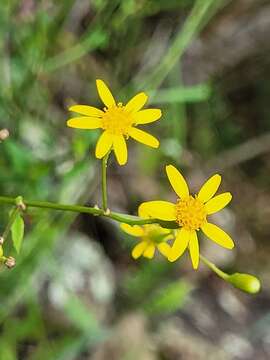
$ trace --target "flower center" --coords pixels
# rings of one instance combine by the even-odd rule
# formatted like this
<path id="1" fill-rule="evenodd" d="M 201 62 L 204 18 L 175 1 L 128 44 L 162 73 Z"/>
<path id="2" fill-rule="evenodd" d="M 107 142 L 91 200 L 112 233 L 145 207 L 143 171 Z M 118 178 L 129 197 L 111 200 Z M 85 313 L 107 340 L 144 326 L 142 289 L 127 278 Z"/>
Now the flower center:
<path id="1" fill-rule="evenodd" d="M 207 215 L 204 204 L 197 198 L 190 195 L 188 198 L 182 200 L 178 198 L 176 205 L 176 220 L 179 225 L 190 231 L 198 230 L 206 221 L 206 215 Z"/>
<path id="2" fill-rule="evenodd" d="M 102 128 L 107 131 L 113 135 L 123 135 L 128 136 L 128 132 L 134 122 L 134 121 L 131 114 L 127 111 L 121 102 L 116 105 L 108 108 L 104 108 L 105 113 L 102 117 Z"/>

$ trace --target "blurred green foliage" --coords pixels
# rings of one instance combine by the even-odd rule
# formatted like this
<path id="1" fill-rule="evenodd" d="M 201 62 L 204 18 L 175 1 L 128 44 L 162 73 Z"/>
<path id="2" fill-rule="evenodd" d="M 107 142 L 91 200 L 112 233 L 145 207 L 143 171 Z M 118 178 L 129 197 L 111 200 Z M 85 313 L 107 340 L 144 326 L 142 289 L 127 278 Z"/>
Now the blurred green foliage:
<path id="1" fill-rule="evenodd" d="M 154 126 L 153 130 L 163 138 L 160 153 L 137 146 L 137 171 L 152 176 L 159 173 L 166 159 L 178 162 L 188 142 L 204 159 L 241 141 L 241 127 L 231 119 L 224 127 L 220 122 L 230 116 L 230 108 L 223 98 L 220 90 L 209 82 L 185 87 L 181 80 L 181 57 L 194 38 L 199 34 L 212 18 L 229 1 L 203 0 L 160 0 L 156 1 L 140 0 L 108 0 L 82 1 L 65 0 L 60 2 L 20 0 L 9 0 L 1 3 L 0 20 L 0 127 L 8 127 L 12 136 L 1 145 L 0 171 L 0 194 L 16 196 L 20 195 L 30 199 L 41 199 L 74 203 L 91 201 L 96 190 L 98 173 L 93 151 L 97 136 L 94 132 L 69 131 L 64 124 L 68 116 L 67 107 L 74 102 L 99 105 L 94 83 L 96 78 L 105 78 L 121 100 L 125 100 L 136 91 L 148 90 L 151 97 L 150 103 L 163 107 L 164 116 L 159 128 Z M 109 323 L 104 324 L 92 307 L 77 294 L 70 291 L 64 307 L 54 310 L 57 316 L 46 317 L 47 295 L 42 295 L 47 281 L 63 282 L 59 273 L 59 253 L 56 246 L 62 238 L 65 247 L 69 247 L 69 229 L 76 215 L 28 209 L 25 218 L 27 234 L 15 269 L 8 271 L 3 269 L 0 274 L 0 311 L 1 333 L 0 341 L 1 357 L 6 360 L 75 359 L 86 349 L 92 350 L 109 336 Z M 116 286 L 120 293 L 121 306 L 126 312 L 134 308 L 145 312 L 150 318 L 171 313 L 181 308 L 192 288 L 188 282 L 175 278 L 175 266 L 161 261 L 139 263 L 136 267 L 127 266 L 121 283 Z M 168 25 L 169 34 L 162 54 L 156 52 L 157 43 L 153 35 L 157 27 Z M 8 208 L 2 207 L 0 227 L 2 232 L 8 219 Z M 158 57 L 151 66 L 152 53 Z M 217 136 L 222 130 L 222 140 Z M 11 251 L 7 244 L 4 251 Z"/>

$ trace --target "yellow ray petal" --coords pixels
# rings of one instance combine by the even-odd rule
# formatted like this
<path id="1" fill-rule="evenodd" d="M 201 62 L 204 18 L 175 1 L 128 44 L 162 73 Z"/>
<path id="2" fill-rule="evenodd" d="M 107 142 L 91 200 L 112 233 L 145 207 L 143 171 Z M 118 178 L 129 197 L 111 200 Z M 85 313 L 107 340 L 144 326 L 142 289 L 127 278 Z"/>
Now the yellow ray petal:
<path id="1" fill-rule="evenodd" d="M 171 232 L 170 234 L 165 237 L 164 237 L 163 241 L 166 241 L 174 239 L 174 236 Z"/>
<path id="2" fill-rule="evenodd" d="M 148 99 L 148 97 L 144 92 L 140 92 L 142 93 L 139 93 L 129 100 L 125 107 L 126 110 L 130 112 L 136 112 L 138 111 L 144 106 Z"/>
<path id="3" fill-rule="evenodd" d="M 201 228 L 202 230 L 205 234 L 207 236 L 213 241 L 225 248 L 230 249 L 232 249 L 234 247 L 234 243 L 230 236 L 227 233 L 217 226 L 211 223 L 205 223 Z"/>
<path id="4" fill-rule="evenodd" d="M 176 239 L 175 240 L 171 249 L 170 253 L 168 257 L 168 260 L 172 262 L 176 260 L 183 254 L 187 247 L 189 243 L 190 237 L 191 232 L 182 228 L 181 229 L 177 231 Z"/>
<path id="5" fill-rule="evenodd" d="M 143 253 L 145 250 L 147 246 L 147 242 L 146 241 L 142 241 L 136 245 L 133 249 L 132 252 L 132 256 L 134 259 L 138 259 Z"/>
<path id="6" fill-rule="evenodd" d="M 148 245 L 144 251 L 143 254 L 144 257 L 151 259 L 153 258 L 155 251 L 155 246 L 152 244 L 148 244 Z"/>
<path id="7" fill-rule="evenodd" d="M 101 128 L 102 124 L 101 119 L 93 117 L 78 117 L 76 118 L 72 118 L 67 121 L 67 126 L 70 127 L 80 129 L 94 129 Z"/>
<path id="8" fill-rule="evenodd" d="M 113 139 L 112 135 L 106 131 L 105 130 L 99 138 L 96 147 L 95 156 L 99 159 L 103 158 L 108 152 L 111 148 L 112 147 Z"/>
<path id="9" fill-rule="evenodd" d="M 230 192 L 226 192 L 216 196 L 211 199 L 205 204 L 205 208 L 207 212 L 208 215 L 215 213 L 221 210 L 222 209 L 231 201 L 232 197 L 231 193 Z"/>
<path id="10" fill-rule="evenodd" d="M 210 178 L 204 183 L 199 192 L 198 195 L 199 200 L 200 200 L 204 203 L 206 202 L 214 196 L 221 182 L 221 176 L 217 174 L 216 174 Z"/>
<path id="11" fill-rule="evenodd" d="M 142 203 L 140 207 L 139 205 L 138 212 L 138 216 L 144 219 L 153 218 L 152 214 L 151 216 L 151 211 L 150 211 L 148 206 L 142 204 L 148 203 L 150 202 L 144 202 L 146 203 Z M 171 230 L 163 228 L 159 226 L 160 228 L 160 232 L 164 234 L 170 234 L 171 232 Z M 171 203 L 169 204 L 173 205 L 175 208 L 175 204 Z M 175 214 L 176 216 L 175 209 L 173 214 Z M 176 220 L 176 218 L 175 217 L 172 221 Z M 163 201 L 161 202 L 164 203 Z M 160 202 L 159 200 L 158 202 Z M 161 204 L 163 205 L 165 204 Z M 153 226 L 152 224 L 151 226 Z M 156 226 L 158 226 L 157 224 Z"/>
<path id="12" fill-rule="evenodd" d="M 133 117 L 136 124 L 145 124 L 153 122 L 159 119 L 162 115 L 161 110 L 159 109 L 147 109 L 139 111 L 133 116 Z"/>
<path id="13" fill-rule="evenodd" d="M 159 146 L 159 141 L 153 136 L 146 132 L 134 127 L 132 127 L 129 131 L 129 135 L 134 139 L 142 143 L 151 147 L 156 148 Z"/>
<path id="14" fill-rule="evenodd" d="M 115 100 L 111 92 L 108 87 L 102 80 L 98 79 L 97 78 L 96 83 L 98 93 L 101 99 L 107 108 L 108 107 L 115 106 L 116 104 Z"/>
<path id="15" fill-rule="evenodd" d="M 199 244 L 197 235 L 196 231 L 193 231 L 191 234 L 189 244 L 189 250 L 193 267 L 195 269 L 197 269 L 199 264 Z"/>
<path id="16" fill-rule="evenodd" d="M 74 105 L 70 107 L 69 106 L 69 111 L 70 111 L 83 115 L 97 117 L 102 117 L 104 114 L 105 113 L 101 110 L 95 107 L 90 106 L 86 105 Z"/>
<path id="17" fill-rule="evenodd" d="M 171 185 L 178 196 L 182 199 L 187 198 L 189 195 L 189 189 L 187 184 L 184 178 L 178 170 L 172 165 L 168 165 L 167 167 L 166 165 L 166 170 L 168 178 L 171 184 Z"/>
<path id="18" fill-rule="evenodd" d="M 123 165 L 126 164 L 127 160 L 128 153 L 127 152 L 127 147 L 126 142 L 123 136 L 121 135 L 117 136 L 114 136 L 113 142 L 113 146 L 116 157 L 119 164 L 119 165 Z"/>
<path id="19" fill-rule="evenodd" d="M 123 231 L 132 236 L 139 237 L 143 236 L 144 232 L 142 227 L 137 225 L 132 226 L 128 224 L 123 223 L 122 222 L 120 226 Z"/>
<path id="20" fill-rule="evenodd" d="M 138 211 L 138 216 L 144 219 L 149 218 L 149 211 L 148 213 L 147 208 L 146 206 L 146 210 L 145 212 L 145 207 L 143 206 L 139 206 Z"/>
<path id="21" fill-rule="evenodd" d="M 171 247 L 165 242 L 163 242 L 157 245 L 159 252 L 167 258 L 168 258 L 169 255 L 171 251 Z"/>
<path id="22" fill-rule="evenodd" d="M 139 213 L 145 214 L 144 215 L 144 217 L 149 218 L 147 217 L 155 218 L 167 221 L 175 221 L 176 219 L 176 213 L 175 204 L 165 201 L 148 201 L 150 202 L 145 202 L 140 205 L 139 208 Z"/>

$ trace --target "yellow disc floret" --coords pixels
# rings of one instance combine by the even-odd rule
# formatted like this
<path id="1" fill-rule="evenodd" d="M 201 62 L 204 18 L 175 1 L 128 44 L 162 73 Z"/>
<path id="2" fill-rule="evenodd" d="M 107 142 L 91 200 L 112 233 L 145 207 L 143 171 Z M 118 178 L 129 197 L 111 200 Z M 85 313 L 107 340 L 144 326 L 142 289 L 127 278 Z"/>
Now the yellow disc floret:
<path id="1" fill-rule="evenodd" d="M 132 117 L 131 113 L 126 110 L 122 103 L 118 103 L 117 105 L 109 107 L 104 109 L 105 113 L 102 117 L 102 127 L 103 129 L 108 131 L 110 134 L 115 135 L 121 135 L 128 136 L 128 132 L 134 123 L 133 117 Z"/>
<path id="2" fill-rule="evenodd" d="M 196 197 L 190 195 L 188 198 L 182 199 L 178 199 L 176 206 L 176 220 L 178 224 L 187 230 L 191 231 L 198 230 L 206 221 L 206 217 L 207 213 L 204 204 Z"/>

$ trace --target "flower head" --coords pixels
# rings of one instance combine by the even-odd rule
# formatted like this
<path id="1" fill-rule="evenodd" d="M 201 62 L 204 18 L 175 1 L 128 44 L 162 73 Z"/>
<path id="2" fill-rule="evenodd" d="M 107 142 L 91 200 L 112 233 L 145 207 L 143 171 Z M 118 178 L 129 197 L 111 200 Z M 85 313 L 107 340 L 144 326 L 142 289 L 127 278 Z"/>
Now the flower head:
<path id="1" fill-rule="evenodd" d="M 117 160 L 120 165 L 124 165 L 127 161 L 127 151 L 126 140 L 130 137 L 142 143 L 155 148 L 159 147 L 159 141 L 154 137 L 148 133 L 136 127 L 138 125 L 150 123 L 158 120 L 161 116 L 161 111 L 158 109 L 151 109 L 141 110 L 147 101 L 148 97 L 145 93 L 141 92 L 136 95 L 125 105 L 116 102 L 111 92 L 105 83 L 101 80 L 96 80 L 97 90 L 101 99 L 105 106 L 103 110 L 90 106 L 84 105 L 74 105 L 69 108 L 70 111 L 80 114 L 81 116 L 69 119 L 66 124 L 70 127 L 81 129 L 102 129 L 103 131 L 97 143 L 95 154 L 98 159 L 102 158 L 113 148 Z"/>
<path id="2" fill-rule="evenodd" d="M 176 237 L 168 258 L 171 262 L 177 260 L 184 252 L 188 247 L 194 269 L 198 269 L 199 259 L 199 244 L 197 235 L 197 231 L 202 230 L 211 240 L 228 249 L 232 249 L 234 245 L 233 241 L 227 233 L 217 226 L 207 221 L 207 216 L 217 212 L 224 208 L 232 200 L 232 195 L 228 192 L 215 196 L 221 181 L 221 176 L 217 174 L 212 176 L 209 180 L 207 180 L 200 190 L 198 194 L 194 196 L 190 195 L 189 189 L 185 180 L 179 171 L 173 165 L 165 166 L 168 178 L 172 186 L 178 197 L 175 203 L 164 201 L 153 201 L 142 203 L 138 209 L 151 217 L 167 221 L 174 221 L 180 226 L 176 231 Z"/>
<path id="3" fill-rule="evenodd" d="M 142 256 L 150 259 L 154 256 L 156 247 L 160 253 L 166 257 L 170 254 L 171 248 L 167 241 L 173 238 L 170 230 L 163 228 L 157 224 L 148 224 L 140 226 L 136 225 L 132 226 L 127 224 L 121 223 L 121 229 L 128 234 L 132 236 L 139 237 L 140 239 L 139 243 L 133 248 L 132 253 L 132 258 L 136 259 Z M 141 209 L 139 212 L 139 216 L 143 218 L 147 218 Z"/>

